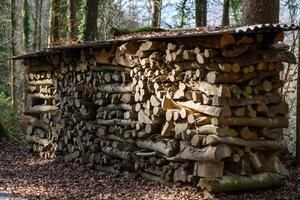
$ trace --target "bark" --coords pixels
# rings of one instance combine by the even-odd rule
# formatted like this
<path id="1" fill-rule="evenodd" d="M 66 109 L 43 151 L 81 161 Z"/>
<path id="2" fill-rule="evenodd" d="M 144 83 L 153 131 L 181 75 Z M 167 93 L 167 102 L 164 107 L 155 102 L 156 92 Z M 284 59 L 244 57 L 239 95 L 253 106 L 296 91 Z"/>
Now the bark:
<path id="1" fill-rule="evenodd" d="M 76 0 L 69 0 L 68 3 L 69 16 L 68 19 L 68 37 L 70 40 L 74 40 L 75 42 L 76 38 Z"/>
<path id="2" fill-rule="evenodd" d="M 38 50 L 37 46 L 38 48 L 38 40 L 39 24 L 39 14 L 40 0 L 35 0 L 35 15 L 33 19 L 34 27 L 33 39 L 32 46 L 33 46 L 33 50 L 37 51 Z"/>
<path id="3" fill-rule="evenodd" d="M 24 0 L 23 7 L 23 36 L 24 46 L 26 50 L 29 48 L 30 43 L 29 39 L 30 29 L 30 15 L 29 17 L 30 13 L 29 14 L 30 7 L 28 1 L 29 0 Z"/>
<path id="4" fill-rule="evenodd" d="M 266 23 L 278 23 L 279 21 L 279 0 L 243 0 L 242 7 L 242 24 L 245 25 L 263 24 Z"/>
<path id="5" fill-rule="evenodd" d="M 195 12 L 196 16 L 196 27 L 205 27 L 207 24 L 207 0 L 197 0 L 195 1 L 196 7 L 196 14 Z"/>
<path id="6" fill-rule="evenodd" d="M 98 0 L 87 0 L 86 9 L 85 21 L 84 40 L 87 41 L 93 41 L 96 39 L 97 31 L 97 23 L 98 5 Z"/>
<path id="7" fill-rule="evenodd" d="M 15 45 L 16 45 L 15 39 L 15 35 L 16 21 L 16 17 L 15 13 L 16 9 L 16 2 L 15 0 L 11 0 L 10 2 L 11 10 L 10 8 L 11 26 L 10 40 L 11 50 L 11 57 L 16 55 L 16 49 Z M 16 88 L 15 81 L 16 83 L 15 70 L 15 60 L 11 60 L 11 101 L 12 107 L 15 111 L 16 107 L 16 103 L 15 105 L 16 97 Z"/>
<path id="8" fill-rule="evenodd" d="M 299 128 L 300 124 L 300 80 L 299 82 L 300 74 L 300 31 L 298 31 L 298 69 L 297 74 L 298 72 L 297 87 L 297 108 L 296 121 L 296 161 L 298 166 L 300 166 L 300 126 Z"/>
<path id="9" fill-rule="evenodd" d="M 41 43 L 42 29 L 42 14 L 43 4 L 43 0 L 40 0 L 39 6 L 38 9 L 38 33 L 37 40 L 38 38 L 37 43 L 37 49 L 40 50 L 41 50 L 42 42 Z"/>
<path id="10" fill-rule="evenodd" d="M 151 26 L 154 27 L 159 27 L 160 25 L 160 14 L 161 10 L 162 0 L 151 0 Z"/>
<path id="11" fill-rule="evenodd" d="M 59 2 L 61 1 L 57 0 L 52 0 L 51 5 L 50 23 L 50 29 L 49 38 L 48 42 L 50 45 L 58 41 L 59 39 Z"/>
<path id="12" fill-rule="evenodd" d="M 229 14 L 230 0 L 224 0 L 223 3 L 223 9 L 222 22 L 222 26 L 228 26 L 230 22 L 229 21 Z"/>

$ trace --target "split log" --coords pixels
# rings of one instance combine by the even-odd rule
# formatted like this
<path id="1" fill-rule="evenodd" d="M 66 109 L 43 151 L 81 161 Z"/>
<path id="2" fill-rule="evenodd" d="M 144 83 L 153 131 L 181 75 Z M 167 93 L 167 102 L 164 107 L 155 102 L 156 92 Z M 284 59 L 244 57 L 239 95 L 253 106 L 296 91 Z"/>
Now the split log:
<path id="1" fill-rule="evenodd" d="M 215 146 L 204 147 L 202 148 L 192 146 L 188 144 L 184 144 L 186 143 L 182 141 L 181 142 L 180 152 L 175 156 L 179 159 L 185 160 L 202 161 L 219 161 L 223 159 L 223 158 L 230 157 L 231 155 L 231 151 L 230 147 L 224 144 L 222 144 Z"/>
<path id="2" fill-rule="evenodd" d="M 231 90 L 229 86 L 224 84 L 225 85 L 212 85 L 206 82 L 201 81 L 197 83 L 193 83 L 193 85 L 189 86 L 194 90 L 198 90 L 204 93 L 209 96 L 229 97 L 231 97 Z"/>
<path id="3" fill-rule="evenodd" d="M 217 178 L 222 178 L 223 176 L 224 166 L 224 162 L 210 161 L 204 161 L 200 162 L 195 162 L 194 166 L 194 170 L 193 175 L 200 177 Z"/>

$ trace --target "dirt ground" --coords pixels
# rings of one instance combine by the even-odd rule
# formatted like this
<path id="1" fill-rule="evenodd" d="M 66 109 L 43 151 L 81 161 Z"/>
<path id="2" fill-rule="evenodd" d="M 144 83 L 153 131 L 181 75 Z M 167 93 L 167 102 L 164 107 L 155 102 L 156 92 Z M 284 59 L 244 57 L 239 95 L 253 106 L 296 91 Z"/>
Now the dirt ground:
<path id="1" fill-rule="evenodd" d="M 107 172 L 92 170 L 83 165 L 67 163 L 60 163 L 50 160 L 45 160 L 32 155 L 25 150 L 23 145 L 17 145 L 0 138 L 0 190 L 4 190 L 12 193 L 17 197 L 24 199 L 131 199 L 208 199 L 206 193 L 197 189 L 188 187 L 170 186 L 166 186 L 152 181 L 148 181 L 129 173 L 113 174 Z M 288 156 L 284 158 L 284 164 L 288 167 L 290 174 L 284 186 L 278 189 L 266 190 L 249 193 L 237 194 L 222 194 L 214 195 L 214 199 L 226 199 L 231 200 L 250 199 L 261 200 L 265 199 L 272 200 L 276 199 L 281 200 L 285 199 L 292 200 L 300 199 L 300 169 L 295 167 L 292 157 Z"/>

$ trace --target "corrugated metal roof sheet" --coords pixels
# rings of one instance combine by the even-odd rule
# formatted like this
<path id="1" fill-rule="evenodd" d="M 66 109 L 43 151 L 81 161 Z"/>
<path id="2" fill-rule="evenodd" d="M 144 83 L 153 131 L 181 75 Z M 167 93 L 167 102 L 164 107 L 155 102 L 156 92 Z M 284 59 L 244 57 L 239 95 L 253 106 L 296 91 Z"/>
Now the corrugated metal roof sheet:
<path id="1" fill-rule="evenodd" d="M 237 34 L 248 33 L 257 33 L 272 32 L 291 31 L 300 30 L 300 26 L 293 24 L 259 24 L 257 25 L 246 26 L 238 27 L 206 27 L 183 29 L 176 29 L 168 30 L 160 32 L 146 32 L 136 33 L 125 35 L 119 36 L 113 39 L 91 42 L 61 46 L 56 46 L 49 48 L 44 49 L 43 51 L 31 53 L 24 55 L 12 57 L 12 59 L 20 59 L 36 57 L 45 56 L 53 53 L 57 53 L 63 50 L 68 50 L 86 48 L 93 48 L 123 43 L 130 41 L 142 41 L 150 39 L 164 39 L 168 38 L 170 39 L 174 38 L 195 37 L 208 36 L 217 35 L 221 35 L 225 33 Z"/>

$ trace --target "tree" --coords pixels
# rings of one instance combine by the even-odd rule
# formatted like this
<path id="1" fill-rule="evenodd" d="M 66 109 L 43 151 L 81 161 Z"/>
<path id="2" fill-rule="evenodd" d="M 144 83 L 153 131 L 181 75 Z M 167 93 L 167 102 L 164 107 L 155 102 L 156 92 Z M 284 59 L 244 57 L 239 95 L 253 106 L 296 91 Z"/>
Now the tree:
<path id="1" fill-rule="evenodd" d="M 195 8 L 196 23 L 196 27 L 205 27 L 207 24 L 207 0 L 195 0 L 195 4 L 196 10 Z"/>
<path id="2" fill-rule="evenodd" d="M 10 9 L 11 31 L 10 37 L 11 51 L 11 57 L 15 56 L 16 54 L 15 34 L 16 22 L 16 18 L 15 14 L 16 8 L 16 0 L 11 0 L 10 3 Z M 11 104 L 13 109 L 16 110 L 16 86 L 15 81 L 16 83 L 15 66 L 15 60 L 11 60 L 11 99 Z"/>
<path id="3" fill-rule="evenodd" d="M 179 9 L 179 16 L 178 14 L 179 18 L 179 21 L 178 28 L 183 28 L 185 24 L 186 14 L 186 8 L 187 0 L 183 0 L 179 5 L 178 7 Z"/>
<path id="4" fill-rule="evenodd" d="M 298 62 L 297 77 L 298 75 L 297 82 L 297 100 L 296 117 L 296 161 L 298 166 L 300 166 L 300 126 L 299 128 L 300 124 L 300 80 L 299 82 L 300 76 L 300 31 L 298 31 Z"/>
<path id="5" fill-rule="evenodd" d="M 224 0 L 223 3 L 223 9 L 222 22 L 222 26 L 228 26 L 229 24 L 229 12 L 230 4 L 230 0 Z"/>
<path id="6" fill-rule="evenodd" d="M 51 5 L 50 22 L 50 31 L 49 38 L 48 42 L 50 45 L 59 40 L 59 5 L 60 1 L 58 0 L 52 0 Z"/>
<path id="7" fill-rule="evenodd" d="M 243 0 L 242 5 L 242 24 L 245 25 L 261 24 L 268 23 L 278 23 L 279 21 L 279 0 Z"/>
<path id="8" fill-rule="evenodd" d="M 96 39 L 97 29 L 97 24 L 98 6 L 98 0 L 87 0 L 86 7 L 85 15 L 84 32 L 83 39 L 86 41 L 92 41 Z"/>
<path id="9" fill-rule="evenodd" d="M 30 44 L 29 38 L 30 30 L 30 16 L 29 12 L 30 8 L 28 1 L 29 0 L 24 0 L 23 7 L 23 35 L 24 45 L 25 49 L 28 49 Z"/>
<path id="10" fill-rule="evenodd" d="M 76 4 L 76 0 L 69 0 L 68 3 L 69 16 L 68 19 L 68 38 L 72 40 L 76 40 L 76 6 L 77 8 Z"/>
<path id="11" fill-rule="evenodd" d="M 159 27 L 160 25 L 160 17 L 162 2 L 162 0 L 151 0 L 151 26 L 154 27 Z"/>

